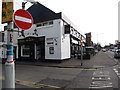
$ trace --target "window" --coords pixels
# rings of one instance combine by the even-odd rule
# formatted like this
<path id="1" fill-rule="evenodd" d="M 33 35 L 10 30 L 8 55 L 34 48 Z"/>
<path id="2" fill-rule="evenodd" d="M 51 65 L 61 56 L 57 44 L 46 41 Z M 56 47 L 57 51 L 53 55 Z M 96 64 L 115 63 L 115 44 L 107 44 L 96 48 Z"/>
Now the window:
<path id="1" fill-rule="evenodd" d="M 28 45 L 23 45 L 22 48 L 22 56 L 29 56 L 30 54 L 30 46 Z"/>
<path id="2" fill-rule="evenodd" d="M 48 22 L 43 22 L 43 26 L 47 26 L 48 24 Z"/>
<path id="3" fill-rule="evenodd" d="M 53 24 L 53 21 L 47 21 L 45 22 L 37 23 L 37 27 L 46 26 L 48 26 Z"/>
<path id="4" fill-rule="evenodd" d="M 49 21 L 49 25 L 52 25 L 53 23 L 53 21 Z"/>
<path id="5" fill-rule="evenodd" d="M 65 32 L 63 33 L 67 34 L 70 34 L 70 25 L 66 25 L 64 26 L 65 28 L 64 27 Z"/>
<path id="6" fill-rule="evenodd" d="M 2 42 L 4 42 L 4 33 L 2 33 Z"/>
<path id="7" fill-rule="evenodd" d="M 42 26 L 42 23 L 38 23 L 37 26 L 38 27 Z"/>
<path id="8" fill-rule="evenodd" d="M 49 47 L 49 54 L 54 54 L 54 47 Z"/>

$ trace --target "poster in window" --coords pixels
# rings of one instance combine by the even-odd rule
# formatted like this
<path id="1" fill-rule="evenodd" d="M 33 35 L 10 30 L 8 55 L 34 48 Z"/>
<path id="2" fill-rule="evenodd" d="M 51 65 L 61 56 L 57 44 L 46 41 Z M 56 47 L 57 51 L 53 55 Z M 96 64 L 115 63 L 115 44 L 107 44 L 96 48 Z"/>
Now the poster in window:
<path id="1" fill-rule="evenodd" d="M 49 47 L 49 52 L 50 54 L 54 54 L 54 47 Z"/>

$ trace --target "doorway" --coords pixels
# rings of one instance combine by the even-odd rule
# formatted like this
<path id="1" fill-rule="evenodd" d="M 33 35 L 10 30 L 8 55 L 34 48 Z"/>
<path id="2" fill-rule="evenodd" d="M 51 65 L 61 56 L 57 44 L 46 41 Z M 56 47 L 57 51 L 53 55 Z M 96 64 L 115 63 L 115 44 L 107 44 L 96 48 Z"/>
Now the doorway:
<path id="1" fill-rule="evenodd" d="M 18 55 L 20 59 L 21 57 L 23 61 L 24 59 L 31 60 L 36 60 L 45 59 L 45 37 L 27 37 L 27 38 L 19 40 L 18 41 L 19 47 L 18 48 L 19 50 Z"/>

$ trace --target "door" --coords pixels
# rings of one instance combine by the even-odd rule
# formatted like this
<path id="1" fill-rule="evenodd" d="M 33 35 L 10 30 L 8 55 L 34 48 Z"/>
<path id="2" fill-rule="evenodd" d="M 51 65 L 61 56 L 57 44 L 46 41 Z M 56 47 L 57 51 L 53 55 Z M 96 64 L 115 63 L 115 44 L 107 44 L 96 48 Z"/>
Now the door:
<path id="1" fill-rule="evenodd" d="M 38 61 L 41 57 L 41 49 L 39 45 L 37 45 L 36 48 L 36 58 Z"/>
<path id="2" fill-rule="evenodd" d="M 21 48 L 21 57 L 25 59 L 34 60 L 35 59 L 34 50 L 34 44 L 30 43 L 32 44 L 29 43 L 29 44 L 22 45 Z"/>
<path id="3" fill-rule="evenodd" d="M 45 37 L 42 37 L 38 38 L 35 40 L 39 42 L 36 42 L 36 57 L 37 61 L 39 59 L 43 60 L 41 59 L 45 59 Z"/>
<path id="4" fill-rule="evenodd" d="M 30 55 L 29 55 L 31 60 L 34 60 L 35 58 L 34 45 L 36 44 L 30 44 Z"/>

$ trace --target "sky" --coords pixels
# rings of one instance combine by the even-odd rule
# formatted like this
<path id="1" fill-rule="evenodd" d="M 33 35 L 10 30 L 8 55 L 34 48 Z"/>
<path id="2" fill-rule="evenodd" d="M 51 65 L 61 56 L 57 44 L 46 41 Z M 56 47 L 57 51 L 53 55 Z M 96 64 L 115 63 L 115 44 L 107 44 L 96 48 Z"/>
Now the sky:
<path id="1" fill-rule="evenodd" d="M 35 0 L 37 1 L 44 5 L 50 9 L 57 13 L 59 12 L 63 12 L 74 24 L 74 25 L 78 27 L 79 29 L 78 31 L 82 33 L 83 34 L 90 32 L 91 32 L 92 36 L 92 39 L 94 43 L 99 43 L 103 46 L 110 43 L 115 43 L 115 40 L 118 40 L 118 1 L 120 1 L 120 0 Z M 13 0 L 15 1 L 14 8 L 16 10 L 20 8 L 22 6 L 20 2 L 23 0 Z M 4 26 L 1 24 L 0 23 L 0 30 L 4 30 L 3 29 L 1 26 Z M 29 3 L 25 6 L 28 7 L 32 4 Z M 1 4 L 0 6 L 1 8 Z M 0 1 L 1 3 L 1 0 Z"/>

